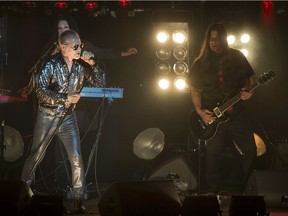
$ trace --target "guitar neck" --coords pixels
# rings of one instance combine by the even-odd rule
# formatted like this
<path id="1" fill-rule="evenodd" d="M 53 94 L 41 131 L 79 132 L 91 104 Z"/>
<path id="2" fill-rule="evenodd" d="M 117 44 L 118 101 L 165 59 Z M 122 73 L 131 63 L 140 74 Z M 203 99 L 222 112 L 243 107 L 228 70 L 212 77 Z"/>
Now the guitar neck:
<path id="1" fill-rule="evenodd" d="M 241 100 L 241 93 L 239 93 L 232 98 L 227 101 L 227 102 L 220 106 L 218 108 L 221 113 L 223 113 L 229 109 L 229 107 L 233 106 L 235 104 L 240 100 Z M 256 82 L 247 88 L 247 89 L 249 92 L 254 90 L 255 89 L 259 86 L 260 86 L 260 85 L 258 81 Z"/>

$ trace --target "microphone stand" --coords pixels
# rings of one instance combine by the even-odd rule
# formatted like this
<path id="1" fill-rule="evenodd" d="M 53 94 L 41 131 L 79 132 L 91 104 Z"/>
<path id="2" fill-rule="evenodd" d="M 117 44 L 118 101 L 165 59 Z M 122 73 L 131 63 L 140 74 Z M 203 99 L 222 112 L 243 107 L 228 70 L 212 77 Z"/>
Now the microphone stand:
<path id="1" fill-rule="evenodd" d="M 204 161 L 203 160 L 205 159 L 206 151 L 205 147 L 207 143 L 207 141 L 205 141 L 198 139 L 198 193 L 201 194 L 202 190 L 202 185 L 203 181 L 202 179 L 204 178 L 202 178 L 204 174 L 203 171 L 204 173 L 203 167 L 204 169 L 203 165 Z"/>
<path id="2" fill-rule="evenodd" d="M 54 47 L 55 49 L 56 43 L 57 42 L 53 42 L 45 52 L 38 60 L 34 66 L 32 67 L 28 73 L 32 75 L 31 76 L 28 86 L 32 85 L 32 89 L 34 89 L 35 88 L 36 78 L 35 76 L 37 75 L 37 68 L 40 63 L 43 62 L 44 59 L 48 57 L 48 53 L 49 55 L 50 53 L 51 52 Z"/>
<path id="3" fill-rule="evenodd" d="M 0 151 L 1 161 L 3 160 L 4 162 L 5 158 L 4 153 L 5 147 L 4 132 L 4 127 L 5 125 L 4 120 L 3 120 L 0 127 L 1 128 L 0 131 L 1 135 L 0 133 Z"/>
<path id="4" fill-rule="evenodd" d="M 56 134 L 57 133 L 60 126 L 63 122 L 68 113 L 70 112 L 73 106 L 71 104 L 66 111 L 63 116 L 61 116 L 60 120 L 59 120 L 57 125 L 55 129 L 50 137 L 47 142 L 47 144 L 40 154 L 40 155 L 37 159 L 34 165 L 28 174 L 25 179 L 25 182 L 27 182 L 27 181 L 35 170 L 39 163 L 41 158 L 45 155 L 44 154 L 49 146 L 49 145 Z M 93 72 L 94 66 L 92 66 L 92 68 L 87 79 L 84 81 L 79 92 L 80 93 L 85 85 L 84 85 L 90 77 Z"/>
<path id="5" fill-rule="evenodd" d="M 0 134 L 1 132 L 0 137 L 0 164 L 1 162 L 0 171 L 1 171 L 0 174 L 2 171 L 2 167 L 4 171 L 4 166 L 5 156 L 4 154 L 5 146 L 4 128 L 5 130 L 4 126 L 5 128 L 4 120 L 3 120 L 0 126 Z"/>
<path id="6" fill-rule="evenodd" d="M 53 42 L 45 52 L 38 60 L 34 66 L 30 69 L 28 73 L 31 73 L 36 70 L 34 70 L 43 59 L 45 59 L 46 56 L 47 58 L 48 52 L 49 54 L 56 45 L 56 42 Z"/>
<path id="7" fill-rule="evenodd" d="M 96 148 L 98 147 L 99 140 L 101 135 L 102 127 L 106 116 L 108 112 L 109 105 L 113 102 L 113 100 L 112 98 L 108 98 L 108 105 L 104 113 L 105 99 L 107 98 L 104 96 L 100 105 L 99 109 L 101 109 L 99 122 L 99 126 L 97 134 L 96 140 L 93 145 L 91 150 L 90 153 L 87 164 L 87 168 L 85 173 L 85 177 L 87 177 L 88 172 L 90 168 L 91 162 L 95 152 L 96 152 Z M 95 163 L 95 181 L 98 193 L 98 195 L 100 195 L 97 180 L 97 166 Z M 95 154 L 95 161 L 97 157 L 97 154 Z"/>

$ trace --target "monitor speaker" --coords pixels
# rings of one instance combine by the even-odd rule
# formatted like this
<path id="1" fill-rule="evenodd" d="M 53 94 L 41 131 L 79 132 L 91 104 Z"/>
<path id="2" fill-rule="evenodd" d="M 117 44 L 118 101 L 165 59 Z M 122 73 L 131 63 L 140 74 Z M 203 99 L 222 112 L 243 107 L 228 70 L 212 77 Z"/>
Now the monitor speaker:
<path id="1" fill-rule="evenodd" d="M 265 200 L 267 207 L 288 207 L 288 172 L 282 171 L 260 170 L 254 170 L 251 174 L 247 181 L 245 188 L 245 195 L 263 196 Z"/>
<path id="2" fill-rule="evenodd" d="M 161 163 L 160 164 L 157 168 L 153 170 L 148 174 L 146 176 L 147 179 L 150 180 L 165 179 L 169 179 L 169 176 L 177 176 L 182 184 L 186 186 L 186 190 L 195 190 L 197 187 L 197 182 L 196 178 L 188 161 L 183 155 L 177 155 L 169 158 Z"/>
<path id="3" fill-rule="evenodd" d="M 30 188 L 25 182 L 21 181 L 0 181 L 0 207 L 1 215 L 9 216 L 11 215 L 12 216 L 23 215 L 28 205 L 33 194 L 32 190 Z"/>
<path id="4" fill-rule="evenodd" d="M 160 215 L 171 216 L 178 216 L 180 211 L 180 200 L 176 189 L 172 181 L 144 181 L 140 182 L 120 182 L 112 184 L 105 192 L 102 196 L 98 205 L 100 215 L 119 216 L 137 216 L 135 215 L 148 216 Z"/>

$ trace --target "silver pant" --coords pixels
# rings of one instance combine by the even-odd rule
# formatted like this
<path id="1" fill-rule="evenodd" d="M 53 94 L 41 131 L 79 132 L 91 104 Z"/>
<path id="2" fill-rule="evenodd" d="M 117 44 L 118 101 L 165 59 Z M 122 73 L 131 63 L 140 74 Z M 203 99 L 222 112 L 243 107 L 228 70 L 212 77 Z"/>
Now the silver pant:
<path id="1" fill-rule="evenodd" d="M 81 153 L 80 144 L 80 138 L 76 119 L 74 111 L 70 114 L 66 115 L 56 134 L 58 135 L 63 144 L 65 148 L 70 162 L 72 175 L 72 188 L 75 199 L 82 199 L 84 188 L 85 181 L 84 170 Z M 53 117 L 46 114 L 38 110 L 37 116 L 37 120 L 34 131 L 33 143 L 32 145 L 30 154 L 27 159 L 24 165 L 22 172 L 21 179 L 29 184 L 31 183 L 34 178 L 35 174 L 35 169 L 31 172 L 36 163 L 37 159 L 39 161 L 38 165 L 42 160 L 45 154 L 45 150 L 48 144 L 48 142 L 57 126 L 60 119 L 59 117 Z"/>

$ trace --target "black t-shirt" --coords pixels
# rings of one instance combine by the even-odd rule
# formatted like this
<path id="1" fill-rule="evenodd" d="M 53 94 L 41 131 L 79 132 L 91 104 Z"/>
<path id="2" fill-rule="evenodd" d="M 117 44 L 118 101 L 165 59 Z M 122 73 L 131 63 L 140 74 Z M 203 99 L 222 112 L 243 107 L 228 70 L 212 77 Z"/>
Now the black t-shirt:
<path id="1" fill-rule="evenodd" d="M 214 54 L 211 56 L 210 61 L 203 62 L 201 59 L 196 60 L 191 67 L 191 71 L 189 75 L 189 79 L 191 87 L 198 89 L 202 91 L 202 108 L 214 108 L 218 104 L 235 95 L 240 92 L 241 88 L 245 85 L 245 83 L 250 77 L 254 75 L 254 71 L 243 54 L 238 50 L 233 49 L 229 48 L 225 54 L 218 55 Z M 236 105 L 240 106 L 240 102 Z M 218 72 L 222 71 L 222 73 Z"/>

